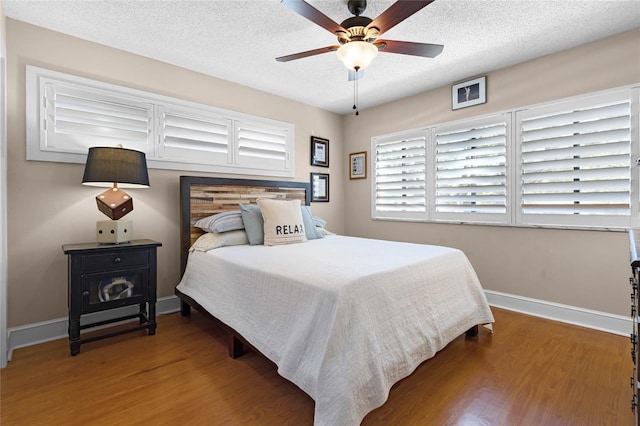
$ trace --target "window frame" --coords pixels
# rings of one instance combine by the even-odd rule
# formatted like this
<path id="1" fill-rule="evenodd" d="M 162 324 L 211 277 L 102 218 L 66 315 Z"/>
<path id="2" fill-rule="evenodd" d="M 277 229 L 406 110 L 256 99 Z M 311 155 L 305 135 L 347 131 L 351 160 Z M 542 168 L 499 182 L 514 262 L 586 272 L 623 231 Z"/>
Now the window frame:
<path id="1" fill-rule="evenodd" d="M 51 126 L 55 118 L 47 119 L 45 99 L 45 85 L 73 86 L 93 93 L 102 94 L 122 101 L 149 105 L 151 117 L 147 147 L 145 151 L 148 168 L 205 172 L 209 172 L 278 177 L 295 177 L 295 126 L 291 123 L 224 109 L 109 83 L 28 65 L 26 65 L 26 122 L 27 126 L 26 143 L 26 160 L 72 163 L 85 163 L 88 148 L 94 146 L 109 146 L 102 141 L 95 143 L 89 141 L 83 149 L 67 149 L 63 146 L 55 148 L 47 144 L 47 126 Z M 220 158 L 210 161 L 194 161 L 194 155 L 170 156 L 164 151 L 163 138 L 163 112 L 168 110 L 189 114 L 195 119 L 206 117 L 228 125 L 228 154 L 223 162 Z M 277 129 L 284 135 L 284 160 L 271 166 L 252 167 L 238 163 L 238 136 L 235 130 L 237 123 L 258 127 L 267 127 Z M 128 146 L 126 141 L 122 142 L 113 139 L 113 147 L 120 143 L 126 148 L 141 150 L 138 146 Z"/>
<path id="2" fill-rule="evenodd" d="M 409 139 L 413 140 L 423 138 L 425 139 L 425 179 L 424 194 L 425 200 L 428 199 L 430 189 L 426 179 L 430 167 L 427 160 L 426 147 L 428 147 L 430 134 L 426 129 L 417 129 L 404 132 L 399 132 L 372 138 L 372 145 L 371 149 L 372 155 L 372 168 L 371 191 L 372 195 L 371 212 L 372 218 L 379 219 L 420 221 L 429 219 L 429 210 L 426 205 L 424 211 L 420 212 L 405 211 L 399 212 L 386 211 L 377 209 L 376 197 L 377 189 L 377 182 L 376 178 L 378 174 L 377 165 L 377 145 L 387 144 L 392 143 L 399 139 Z"/>
<path id="3" fill-rule="evenodd" d="M 379 220 L 427 222 L 544 228 L 600 230 L 621 231 L 640 226 L 640 152 L 640 83 L 611 89 L 498 112 L 444 123 L 440 123 L 421 128 L 372 137 L 371 142 L 373 175 L 371 185 L 371 219 Z M 594 215 L 586 215 L 579 220 L 572 221 L 573 216 L 560 220 L 541 220 L 534 223 L 523 220 L 521 212 L 522 199 L 521 192 L 521 151 L 517 118 L 525 111 L 541 108 L 552 108 L 566 104 L 588 106 L 597 100 L 627 98 L 630 103 L 630 161 L 629 216 L 623 215 L 624 220 L 602 220 Z M 435 199 L 436 181 L 435 158 L 436 150 L 435 141 L 436 129 L 454 129 L 494 120 L 498 120 L 501 116 L 507 117 L 507 134 L 506 147 L 507 151 L 506 180 L 507 211 L 502 220 L 490 220 L 487 216 L 468 213 L 451 214 L 435 212 Z M 376 147 L 379 142 L 393 138 L 400 139 L 417 132 L 424 132 L 426 136 L 426 165 L 425 180 L 426 184 L 425 199 L 426 211 L 419 215 L 394 214 L 393 212 L 382 214 L 376 211 Z M 616 218 L 612 214 L 606 218 Z"/>
<path id="4" fill-rule="evenodd" d="M 432 190 L 434 195 L 430 205 L 431 213 L 430 217 L 435 221 L 448 222 L 466 222 L 496 224 L 504 224 L 511 218 L 512 202 L 512 183 L 510 178 L 512 163 L 512 148 L 510 143 L 510 137 L 512 130 L 512 113 L 501 113 L 431 127 L 432 142 L 428 159 L 434 164 L 430 169 L 434 172 L 431 181 Z M 505 209 L 504 213 L 462 212 L 439 212 L 435 201 L 437 197 L 437 186 L 438 182 L 436 158 L 437 156 L 437 144 L 436 137 L 439 132 L 445 132 L 464 131 L 468 129 L 475 129 L 491 125 L 499 125 L 504 123 L 505 129 L 505 182 L 504 187 L 505 195 Z"/>
<path id="5" fill-rule="evenodd" d="M 524 118 L 543 114 L 556 115 L 568 111 L 588 108 L 595 108 L 599 105 L 629 100 L 630 105 L 629 154 L 630 167 L 629 174 L 629 216 L 599 215 L 535 214 L 526 214 L 523 210 L 523 177 L 522 168 L 518 172 L 518 179 L 514 182 L 515 198 L 517 205 L 515 212 L 515 222 L 524 226 L 537 226 L 557 228 L 570 227 L 604 228 L 625 229 L 634 225 L 634 217 L 638 218 L 638 197 L 633 198 L 634 186 L 638 187 L 637 169 L 632 158 L 637 158 L 638 141 L 636 124 L 636 138 L 634 139 L 632 106 L 633 102 L 633 89 L 628 90 L 613 90 L 602 93 L 584 95 L 580 97 L 563 100 L 557 102 L 539 105 L 517 111 L 514 118 L 514 141 L 517 163 L 520 168 L 523 164 L 522 137 L 522 129 L 520 124 Z"/>

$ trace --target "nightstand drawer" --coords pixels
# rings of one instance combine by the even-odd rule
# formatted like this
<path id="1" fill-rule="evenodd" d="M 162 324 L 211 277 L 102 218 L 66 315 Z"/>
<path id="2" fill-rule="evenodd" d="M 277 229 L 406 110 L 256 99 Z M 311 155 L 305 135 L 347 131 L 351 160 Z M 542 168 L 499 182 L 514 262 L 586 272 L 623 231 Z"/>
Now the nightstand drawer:
<path id="1" fill-rule="evenodd" d="M 82 264 L 81 268 L 82 272 L 88 272 L 108 270 L 119 269 L 124 269 L 134 267 L 147 266 L 149 261 L 149 251 L 145 249 L 146 250 L 136 250 L 117 252 L 113 252 L 105 254 L 89 255 L 82 256 Z"/>

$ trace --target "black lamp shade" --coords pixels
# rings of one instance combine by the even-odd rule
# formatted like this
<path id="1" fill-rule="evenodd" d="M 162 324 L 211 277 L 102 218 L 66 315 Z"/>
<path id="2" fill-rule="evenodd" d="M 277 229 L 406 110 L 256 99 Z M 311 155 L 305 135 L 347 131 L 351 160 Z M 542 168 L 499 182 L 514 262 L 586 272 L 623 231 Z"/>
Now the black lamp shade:
<path id="1" fill-rule="evenodd" d="M 133 150 L 123 148 L 101 147 L 93 147 L 89 149 L 83 177 L 82 184 L 91 186 L 106 187 L 111 187 L 115 184 L 121 188 L 145 188 L 149 187 L 149 181 L 145 153 Z"/>

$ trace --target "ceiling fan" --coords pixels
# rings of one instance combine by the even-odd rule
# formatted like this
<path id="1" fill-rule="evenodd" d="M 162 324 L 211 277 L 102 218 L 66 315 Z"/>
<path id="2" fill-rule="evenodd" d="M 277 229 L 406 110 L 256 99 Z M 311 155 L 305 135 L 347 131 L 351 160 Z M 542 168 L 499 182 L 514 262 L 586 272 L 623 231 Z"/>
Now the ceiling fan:
<path id="1" fill-rule="evenodd" d="M 351 0 L 347 1 L 347 7 L 352 16 L 338 24 L 304 0 L 281 0 L 284 6 L 306 18 L 337 36 L 339 44 L 275 58 L 278 62 L 286 62 L 328 52 L 337 51 L 338 56 L 349 70 L 357 72 L 367 67 L 379 51 L 384 52 L 434 58 L 442 52 L 444 45 L 404 41 L 384 40 L 378 40 L 379 36 L 434 1 L 434 0 L 398 0 L 376 18 L 372 19 L 361 15 L 366 10 L 367 0 Z"/>

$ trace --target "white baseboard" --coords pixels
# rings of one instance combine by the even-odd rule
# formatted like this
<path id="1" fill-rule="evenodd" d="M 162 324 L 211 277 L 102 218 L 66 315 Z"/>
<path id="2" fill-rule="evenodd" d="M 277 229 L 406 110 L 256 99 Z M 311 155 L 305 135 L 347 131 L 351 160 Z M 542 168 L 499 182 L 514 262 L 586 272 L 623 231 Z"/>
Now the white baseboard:
<path id="1" fill-rule="evenodd" d="M 536 299 L 488 290 L 484 290 L 490 305 L 500 308 L 598 330 L 628 337 L 632 331 L 633 327 L 631 318 L 613 314 L 597 311 Z M 10 360 L 15 349 L 29 346 L 49 341 L 68 337 L 68 317 L 54 320 L 12 328 L 8 330 L 8 360 Z M 129 306 L 103 312 L 99 312 L 83 316 L 83 322 L 95 322 L 137 312 L 137 306 Z M 179 311 L 180 307 L 179 299 L 175 296 L 158 299 L 156 309 L 158 315 L 171 313 Z"/>
<path id="2" fill-rule="evenodd" d="M 57 319 L 8 329 L 8 360 L 11 361 L 13 350 L 49 341 L 68 337 L 68 317 Z M 138 311 L 138 305 L 133 305 L 114 309 L 107 311 L 91 313 L 83 316 L 81 320 L 82 324 L 96 322 L 111 319 L 130 314 L 136 314 Z M 156 310 L 157 315 L 167 314 L 179 311 L 180 307 L 180 301 L 175 295 L 157 299 Z M 105 325 L 104 327 L 112 326 L 116 323 Z"/>
<path id="3" fill-rule="evenodd" d="M 553 320 L 611 333 L 625 336 L 629 336 L 632 332 L 633 326 L 631 317 L 626 317 L 599 311 L 592 310 L 536 299 L 488 290 L 484 290 L 490 305 L 496 307 Z"/>

